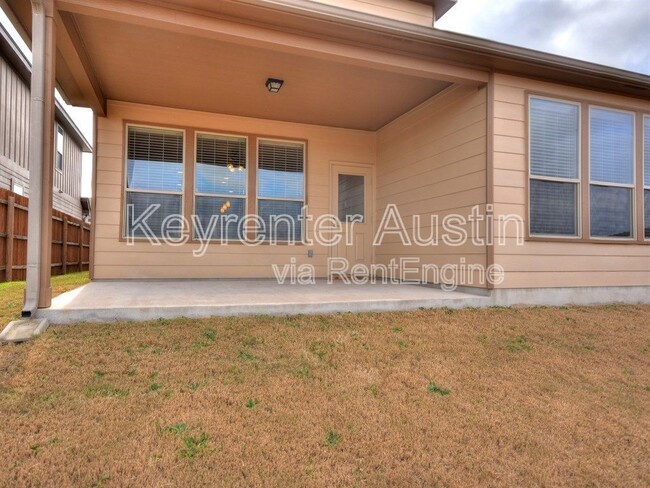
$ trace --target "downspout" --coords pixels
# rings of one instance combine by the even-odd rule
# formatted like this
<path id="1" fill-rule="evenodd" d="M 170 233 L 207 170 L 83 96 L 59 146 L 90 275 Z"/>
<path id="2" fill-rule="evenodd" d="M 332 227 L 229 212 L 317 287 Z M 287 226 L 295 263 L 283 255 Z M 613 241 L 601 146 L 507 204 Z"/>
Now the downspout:
<path id="1" fill-rule="evenodd" d="M 29 155 L 29 176 L 30 194 L 29 198 L 26 282 L 25 298 L 22 317 L 32 317 L 37 308 L 50 306 L 51 300 L 51 290 L 50 286 L 52 225 L 51 220 L 52 196 L 52 179 L 54 114 L 55 42 L 54 7 L 53 0 L 31 0 L 32 10 L 32 64 Z"/>

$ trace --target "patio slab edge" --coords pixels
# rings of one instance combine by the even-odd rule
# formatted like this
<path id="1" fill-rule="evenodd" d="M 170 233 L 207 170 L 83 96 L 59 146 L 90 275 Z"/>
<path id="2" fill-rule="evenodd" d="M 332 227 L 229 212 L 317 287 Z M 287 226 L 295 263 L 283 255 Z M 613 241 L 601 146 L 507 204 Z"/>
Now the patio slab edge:
<path id="1" fill-rule="evenodd" d="M 450 298 L 422 300 L 369 300 L 344 302 L 235 304 L 155 307 L 114 307 L 99 309 L 74 308 L 56 309 L 43 309 L 38 311 L 38 317 L 47 318 L 52 324 L 65 324 L 83 322 L 140 321 L 163 319 L 185 318 L 206 318 L 216 316 L 288 315 L 375 312 L 406 311 L 427 308 L 455 308 L 484 307 L 492 305 L 492 300 L 488 297 L 473 296 L 466 298 Z"/>

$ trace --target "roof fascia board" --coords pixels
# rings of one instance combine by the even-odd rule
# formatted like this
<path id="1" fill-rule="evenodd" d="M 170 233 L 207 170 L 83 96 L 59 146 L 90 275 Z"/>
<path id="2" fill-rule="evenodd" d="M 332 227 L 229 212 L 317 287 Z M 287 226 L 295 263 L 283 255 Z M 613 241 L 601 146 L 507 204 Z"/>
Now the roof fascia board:
<path id="1" fill-rule="evenodd" d="M 417 25 L 385 18 L 306 0 L 236 0 L 240 3 L 275 9 L 289 13 L 293 12 L 305 16 L 331 22 L 334 17 L 337 24 L 360 27 L 383 35 L 386 40 L 390 37 L 403 39 L 418 45 L 428 45 L 429 53 L 435 49 L 444 49 L 454 52 L 464 53 L 478 59 L 476 61 L 461 63 L 466 66 L 482 67 L 492 71 L 505 72 L 520 76 L 525 76 L 603 91 L 611 90 L 621 94 L 650 99 L 650 76 L 598 64 L 510 45 L 466 35 Z M 544 76 L 530 75 L 531 68 L 545 71 Z M 579 75 L 580 80 L 576 80 L 573 75 Z"/>

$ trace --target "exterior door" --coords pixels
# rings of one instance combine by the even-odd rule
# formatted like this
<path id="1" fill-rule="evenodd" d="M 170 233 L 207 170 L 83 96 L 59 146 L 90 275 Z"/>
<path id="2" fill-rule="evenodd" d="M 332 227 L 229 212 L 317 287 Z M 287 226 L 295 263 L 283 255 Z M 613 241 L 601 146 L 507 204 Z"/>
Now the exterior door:
<path id="1" fill-rule="evenodd" d="M 373 260 L 373 218 L 374 212 L 373 169 L 372 165 L 351 163 L 333 163 L 331 167 L 332 203 L 332 214 L 337 216 L 341 222 L 343 234 L 339 243 L 331 247 L 331 257 L 343 258 L 347 260 L 349 271 L 356 264 L 364 265 L 368 268 Z"/>

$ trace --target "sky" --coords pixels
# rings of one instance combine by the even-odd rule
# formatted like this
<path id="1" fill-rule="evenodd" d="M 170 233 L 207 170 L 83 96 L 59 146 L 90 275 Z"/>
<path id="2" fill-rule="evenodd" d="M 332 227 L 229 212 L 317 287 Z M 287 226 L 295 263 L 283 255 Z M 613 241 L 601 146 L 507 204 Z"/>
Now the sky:
<path id="1" fill-rule="evenodd" d="M 437 28 L 497 41 L 650 75 L 650 0 L 459 0 L 457 4 L 436 23 Z M 66 106 L 69 113 L 91 144 L 93 143 L 92 112 L 88 109 Z M 82 184 L 82 196 L 90 196 L 90 184 L 92 157 L 84 154 Z M 4 13 L 0 9 L 0 21 L 17 40 L 30 59 L 29 51 L 10 24 Z"/>
<path id="2" fill-rule="evenodd" d="M 650 75 L 650 0 L 459 0 L 457 4 L 436 23 L 437 28 L 497 41 Z"/>

